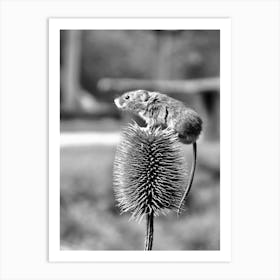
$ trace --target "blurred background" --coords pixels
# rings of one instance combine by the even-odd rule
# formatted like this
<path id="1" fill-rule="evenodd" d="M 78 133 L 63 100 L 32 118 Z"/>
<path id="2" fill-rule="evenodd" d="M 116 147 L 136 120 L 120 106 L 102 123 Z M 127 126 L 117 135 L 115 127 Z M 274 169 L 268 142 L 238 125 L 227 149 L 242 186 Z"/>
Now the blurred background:
<path id="1" fill-rule="evenodd" d="M 188 106 L 194 108 L 202 117 L 204 122 L 203 133 L 198 143 L 198 163 L 192 189 L 185 205 L 186 211 L 178 218 L 175 212 L 155 219 L 154 250 L 219 250 L 220 244 L 220 96 L 219 86 L 220 66 L 220 34 L 218 30 L 103 30 L 62 30 L 60 34 L 60 75 L 60 130 L 61 134 L 60 151 L 61 156 L 60 169 L 60 237 L 62 250 L 143 250 L 145 226 L 145 221 L 139 224 L 129 220 L 130 214 L 120 215 L 114 197 L 112 185 L 112 173 L 115 151 L 120 138 L 120 129 L 134 118 L 142 126 L 143 121 L 134 116 L 118 111 L 113 102 L 114 98 L 127 90 L 143 89 L 162 92 L 181 100 Z M 192 146 L 184 145 L 184 154 L 191 164 Z"/>

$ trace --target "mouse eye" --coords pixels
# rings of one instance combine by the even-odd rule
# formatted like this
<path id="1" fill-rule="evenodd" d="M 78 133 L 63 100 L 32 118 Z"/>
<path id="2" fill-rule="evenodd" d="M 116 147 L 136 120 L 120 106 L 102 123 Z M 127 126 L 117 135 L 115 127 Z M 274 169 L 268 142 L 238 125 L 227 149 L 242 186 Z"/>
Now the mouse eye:
<path id="1" fill-rule="evenodd" d="M 129 99 L 129 95 L 126 95 L 125 98 L 127 101 Z"/>

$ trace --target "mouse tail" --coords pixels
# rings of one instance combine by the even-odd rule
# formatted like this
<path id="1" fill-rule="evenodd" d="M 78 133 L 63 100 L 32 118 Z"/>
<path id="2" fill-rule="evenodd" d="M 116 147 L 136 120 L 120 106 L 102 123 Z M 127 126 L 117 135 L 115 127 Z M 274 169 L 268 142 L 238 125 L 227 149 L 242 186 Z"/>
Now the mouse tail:
<path id="1" fill-rule="evenodd" d="M 193 162 L 192 164 L 191 171 L 189 179 L 188 184 L 181 199 L 177 212 L 177 215 L 180 215 L 182 208 L 186 198 L 188 195 L 191 189 L 193 181 L 196 168 L 197 154 L 197 146 L 196 142 L 193 142 Z"/>

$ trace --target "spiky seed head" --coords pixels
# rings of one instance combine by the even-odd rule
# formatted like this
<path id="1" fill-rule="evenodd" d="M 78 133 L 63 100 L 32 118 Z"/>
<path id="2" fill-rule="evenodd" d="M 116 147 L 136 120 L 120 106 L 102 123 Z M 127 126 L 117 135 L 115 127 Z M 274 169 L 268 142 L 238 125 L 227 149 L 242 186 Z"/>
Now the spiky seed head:
<path id="1" fill-rule="evenodd" d="M 155 216 L 166 213 L 170 210 L 177 210 L 187 181 L 186 167 L 185 162 L 177 136 L 172 129 L 162 129 L 158 128 L 151 131 L 145 128 L 141 128 L 136 123 L 125 128 L 122 134 L 122 139 L 117 148 L 115 158 L 113 175 L 114 179 L 114 190 L 121 212 L 132 212 L 131 218 L 137 220 L 141 220 L 144 215 L 152 212 Z"/>

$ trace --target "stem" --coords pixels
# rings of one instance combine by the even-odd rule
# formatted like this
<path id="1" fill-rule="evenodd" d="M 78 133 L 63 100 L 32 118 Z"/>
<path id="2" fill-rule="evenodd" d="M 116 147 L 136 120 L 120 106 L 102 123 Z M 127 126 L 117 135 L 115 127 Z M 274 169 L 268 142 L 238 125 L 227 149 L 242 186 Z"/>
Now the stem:
<path id="1" fill-rule="evenodd" d="M 152 250 L 153 238 L 154 227 L 153 226 L 153 220 L 154 216 L 153 211 L 152 212 L 147 214 L 146 219 L 146 231 L 145 242 L 145 246 L 144 250 Z"/>

